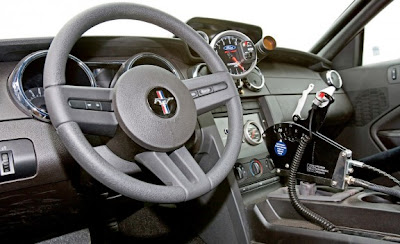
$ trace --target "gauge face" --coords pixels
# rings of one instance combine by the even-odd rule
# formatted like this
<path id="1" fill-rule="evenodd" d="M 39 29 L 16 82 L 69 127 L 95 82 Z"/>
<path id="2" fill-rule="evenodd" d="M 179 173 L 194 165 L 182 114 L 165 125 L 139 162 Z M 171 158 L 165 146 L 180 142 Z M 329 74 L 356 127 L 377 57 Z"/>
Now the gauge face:
<path id="1" fill-rule="evenodd" d="M 251 72 L 256 65 L 257 55 L 253 42 L 248 37 L 241 33 L 236 31 L 226 31 L 217 35 L 213 40 L 211 44 L 214 49 L 219 56 L 225 64 L 233 78 L 241 78 L 245 76 Z"/>
<path id="2" fill-rule="evenodd" d="M 255 126 L 256 125 L 250 124 L 247 129 L 247 132 L 251 140 L 255 141 L 259 141 L 261 138 L 261 134 L 260 130 Z"/>
<path id="3" fill-rule="evenodd" d="M 248 121 L 245 125 L 244 132 L 245 141 L 251 145 L 257 145 L 261 143 L 263 141 L 262 134 L 263 133 L 261 127 L 256 122 L 252 121 Z"/>
<path id="4" fill-rule="evenodd" d="M 46 106 L 44 96 L 44 91 L 43 87 L 35 87 L 37 88 L 32 88 L 24 91 L 25 94 L 27 99 L 37 108 L 41 110 L 42 112 L 46 112 Z"/>

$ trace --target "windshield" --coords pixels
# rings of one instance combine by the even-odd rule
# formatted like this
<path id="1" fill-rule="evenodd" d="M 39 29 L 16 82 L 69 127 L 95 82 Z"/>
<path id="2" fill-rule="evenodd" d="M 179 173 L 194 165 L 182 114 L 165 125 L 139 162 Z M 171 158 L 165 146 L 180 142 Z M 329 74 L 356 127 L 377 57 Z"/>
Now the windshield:
<path id="1" fill-rule="evenodd" d="M 278 47 L 284 47 L 308 51 L 334 22 L 353 0 L 312 0 L 298 1 L 290 0 L 240 1 L 234 0 L 228 1 L 204 0 L 200 1 L 156 0 L 147 0 L 145 1 L 125 1 L 148 5 L 168 13 L 185 22 L 193 17 L 203 17 L 223 19 L 256 25 L 262 27 L 264 35 L 272 35 L 277 41 Z M 21 0 L 17 1 L 8 1 L 2 4 L 2 13 L 0 17 L 0 39 L 40 37 L 47 37 L 54 36 L 63 25 L 75 15 L 90 7 L 103 3 L 114 2 L 110 0 L 57 0 Z M 91 35 L 112 36 L 116 35 L 141 36 L 171 37 L 171 33 L 154 26 L 136 21 L 118 20 L 99 25 L 88 31 L 85 35 Z"/>

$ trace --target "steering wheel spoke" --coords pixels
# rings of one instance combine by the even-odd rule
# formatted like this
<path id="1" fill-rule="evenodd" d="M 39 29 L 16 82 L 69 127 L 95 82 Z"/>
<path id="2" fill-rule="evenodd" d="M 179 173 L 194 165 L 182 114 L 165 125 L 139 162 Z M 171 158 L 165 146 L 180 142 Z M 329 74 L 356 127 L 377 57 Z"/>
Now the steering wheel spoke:
<path id="1" fill-rule="evenodd" d="M 84 133 L 97 135 L 114 136 L 118 123 L 115 117 L 111 103 L 112 99 L 113 89 L 109 88 L 101 88 L 61 85 L 63 86 L 54 86 L 46 88 L 45 93 L 46 99 L 53 102 L 47 104 L 47 106 L 62 112 L 63 116 L 55 119 L 51 117 L 53 125 L 57 128 L 60 124 L 71 121 L 77 122 Z M 56 96 L 59 99 L 55 99 Z"/>
<path id="2" fill-rule="evenodd" d="M 172 152 L 169 156 L 167 153 L 159 152 L 146 152 L 136 155 L 135 160 L 137 161 L 146 167 L 160 179 L 165 185 L 178 186 L 184 189 L 188 199 L 193 198 L 190 196 L 195 195 L 199 192 L 206 192 L 211 190 L 211 184 L 209 179 L 186 148 L 187 147 L 182 147 Z"/>
<path id="3" fill-rule="evenodd" d="M 194 100 L 198 115 L 205 113 L 225 104 L 229 100 L 238 95 L 236 88 L 232 80 L 231 75 L 227 72 L 219 72 L 207 75 L 186 80 L 184 80 L 184 83 L 190 91 Z"/>

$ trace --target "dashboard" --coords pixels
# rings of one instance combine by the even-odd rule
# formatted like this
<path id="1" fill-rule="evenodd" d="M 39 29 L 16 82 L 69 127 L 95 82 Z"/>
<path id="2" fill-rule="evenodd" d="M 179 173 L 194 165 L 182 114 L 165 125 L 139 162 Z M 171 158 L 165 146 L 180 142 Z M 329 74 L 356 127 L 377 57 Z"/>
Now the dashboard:
<path id="1" fill-rule="evenodd" d="M 317 66 L 323 61 L 326 67 L 330 62 L 310 54 L 288 49 L 275 49 L 276 42 L 270 52 L 266 56 L 258 49 L 262 39 L 255 44 L 246 34 L 236 30 L 222 30 L 211 35 L 204 27 L 199 33 L 207 41 L 211 38 L 210 45 L 225 63 L 235 82 L 242 100 L 244 116 L 243 120 L 244 132 L 240 156 L 234 170 L 236 177 L 243 192 L 254 188 L 253 184 L 261 186 L 260 182 L 267 182 L 275 177 L 274 166 L 269 156 L 264 139 L 264 132 L 270 125 L 290 120 L 300 95 L 310 82 L 315 84 L 314 92 L 310 93 L 306 105 L 310 104 L 315 92 L 328 86 L 329 82 L 323 75 L 327 68 Z M 140 65 L 155 65 L 167 70 L 183 81 L 187 79 L 208 74 L 207 66 L 186 44 L 175 38 L 169 39 L 124 37 L 114 38 L 96 37 L 81 38 L 69 56 L 66 72 L 67 86 L 115 87 L 117 81 L 127 70 Z M 19 59 L 18 63 L 13 66 L 7 81 L 8 96 L 20 111 L 25 114 L 26 118 L 31 117 L 44 123 L 50 122 L 46 109 L 43 86 L 43 69 L 48 49 L 44 49 L 29 53 Z M 335 134 L 351 116 L 351 105 L 343 91 L 338 89 L 336 96 L 340 97 L 331 110 L 327 120 L 326 133 Z M 228 123 L 225 107 L 215 109 L 212 113 L 220 139 L 224 142 L 227 134 Z M 71 102 L 70 106 L 82 109 L 112 111 L 112 105 L 89 100 L 77 105 Z M 30 47 L 32 41 L 28 40 L 21 44 L 21 48 Z M 115 45 L 119 45 L 120 49 L 114 49 Z M 111 139 L 105 139 L 106 143 Z"/>
<path id="2" fill-rule="evenodd" d="M 83 183 L 81 170 L 64 147 L 52 125 L 47 114 L 43 91 L 43 68 L 51 39 L 27 39 L 15 41 L 0 41 L 0 85 L 4 87 L 0 92 L 0 155 L 8 160 L 8 166 L 0 171 L 0 205 L 5 206 L 13 206 L 11 218 L 7 207 L 0 211 L 0 223 L 7 227 L 12 220 L 15 226 L 22 224 L 20 220 L 28 213 L 32 216 L 59 215 L 60 211 L 69 215 L 79 214 L 79 211 L 69 212 L 72 206 L 79 208 L 82 185 L 95 183 Z M 237 181 L 240 191 L 243 196 L 278 181 L 274 164 L 270 157 L 266 145 L 264 131 L 271 125 L 292 120 L 298 99 L 311 82 L 316 86 L 306 99 L 305 107 L 309 107 L 316 92 L 329 86 L 325 74 L 330 68 L 330 62 L 312 54 L 289 49 L 277 48 L 261 58 L 257 46 L 262 37 L 259 27 L 225 21 L 196 18 L 188 22 L 206 39 L 225 63 L 235 82 L 242 102 L 244 134 L 242 140 L 241 151 L 232 172 Z M 83 37 L 76 43 L 69 56 L 66 72 L 67 85 L 100 88 L 114 87 L 117 81 L 127 70 L 140 65 L 154 65 L 166 69 L 184 82 L 184 80 L 208 74 L 207 65 L 188 45 L 177 38 L 115 37 Z M 198 127 L 187 145 L 192 153 L 200 156 L 196 158 L 203 169 L 207 167 L 207 163 L 216 162 L 217 158 L 212 158 L 207 149 L 217 151 L 222 149 L 202 148 L 202 141 L 224 142 L 229 131 L 226 107 L 219 107 L 208 113 L 198 117 Z M 102 156 L 114 162 L 116 168 L 130 175 L 141 174 L 142 169 L 135 164 L 128 163 L 140 149 L 135 147 L 128 138 L 117 130 L 116 136 L 125 143 L 120 143 L 107 136 L 98 137 L 86 135 L 90 142 Z M 344 91 L 340 89 L 335 94 L 336 101 L 330 108 L 323 132 L 329 136 L 336 136 L 352 116 L 352 106 Z M 86 101 L 80 109 L 112 111 L 112 105 Z M 117 196 L 101 187 L 103 194 L 115 200 Z M 29 231 L 40 230 L 32 219 L 32 224 L 28 221 Z M 110 151 L 119 156 L 117 159 L 111 156 Z M 16 193 L 10 196 L 10 192 Z"/>
<path id="3" fill-rule="evenodd" d="M 329 81 L 324 77 L 325 69 L 312 68 L 312 63 L 321 63 L 320 58 L 309 54 L 287 49 L 276 49 L 262 61 L 258 61 L 257 56 L 256 44 L 245 34 L 235 30 L 225 30 L 215 34 L 211 40 L 210 45 L 225 63 L 235 82 L 242 100 L 244 116 L 243 120 L 244 132 L 242 144 L 242 150 L 234 169 L 235 174 L 243 193 L 272 180 L 276 180 L 273 163 L 269 156 L 264 139 L 264 132 L 270 125 L 290 120 L 300 94 L 311 83 L 315 84 L 314 92 L 310 93 L 306 105 L 310 104 L 315 92 L 324 88 L 329 85 Z M 208 74 L 207 65 L 199 58 L 192 54 L 190 48 L 184 43 L 177 39 L 129 38 L 120 38 L 116 41 L 112 39 L 102 38 L 97 39 L 87 38 L 82 38 L 70 55 L 67 65 L 66 76 L 67 85 L 77 86 L 108 87 L 114 87 L 118 79 L 128 70 L 139 65 L 155 65 L 167 70 L 182 80 Z M 43 91 L 43 71 L 47 50 L 40 50 L 26 55 L 14 66 L 7 83 L 10 98 L 25 115 L 44 122 L 49 122 Z M 351 105 L 343 91 L 339 89 L 335 94 L 339 98 L 332 108 L 327 119 L 326 133 L 334 134 L 344 125 L 351 115 Z M 90 51 L 82 52 L 89 43 L 106 46 L 104 52 L 107 52 L 107 44 L 111 47 L 117 43 L 127 48 L 125 54 L 132 53 L 129 57 L 116 55 L 116 57 L 93 55 Z M 220 139 L 224 142 L 227 135 L 228 122 L 225 107 L 215 109 L 212 113 Z M 113 108 L 106 108 L 105 103 L 87 101 L 79 105 L 84 109 L 109 111 Z M 144 50 L 138 46 L 151 47 Z M 163 48 L 168 45 L 172 48 Z"/>
<path id="4" fill-rule="evenodd" d="M 184 79 L 180 69 L 167 59 L 160 55 L 150 52 L 141 52 L 136 54 L 124 61 L 98 62 L 90 62 L 86 63 L 70 53 L 66 68 L 66 85 L 76 86 L 109 87 L 113 88 L 120 77 L 128 70 L 136 66 L 143 65 L 154 65 L 166 69 L 182 80 Z M 257 92 L 261 91 L 264 86 L 265 82 L 264 76 L 257 66 L 257 53 L 256 48 L 252 40 L 243 33 L 233 30 L 227 30 L 216 34 L 211 41 L 210 45 L 220 57 L 223 61 L 232 77 L 236 80 L 238 89 L 242 89 L 244 84 L 250 91 Z M 49 122 L 50 120 L 46 107 L 43 85 L 43 70 L 48 50 L 40 50 L 23 57 L 13 70 L 8 80 L 8 91 L 14 102 L 24 113 L 45 122 Z M 190 78 L 197 77 L 208 72 L 205 62 L 195 65 Z M 79 105 L 87 109 L 102 110 L 104 103 L 86 101 L 85 104 Z M 208 43 L 210 38 L 204 31 L 197 31 Z M 114 64 L 119 69 L 111 68 L 109 63 Z"/>
<path id="5" fill-rule="evenodd" d="M 264 57 L 258 57 L 257 45 L 262 38 L 259 27 L 230 22 L 198 18 L 188 21 L 197 31 L 202 32 L 205 40 L 210 39 L 210 44 L 225 63 L 235 81 L 242 101 L 244 133 L 241 152 L 233 170 L 242 195 L 278 180 L 265 143 L 264 132 L 270 125 L 292 120 L 292 115 L 302 91 L 311 83 L 316 86 L 307 98 L 305 107 L 309 107 L 316 92 L 328 86 L 327 80 L 324 75 L 332 63 L 315 55 L 294 50 L 277 48 Z M 0 40 L 0 84 L 5 89 L 0 89 L 0 124 L 1 130 L 0 141 L 12 154 L 8 155 L 12 160 L 14 173 L 0 177 L 0 194 L 28 189 L 36 189 L 39 198 L 48 196 L 40 194 L 54 187 L 53 199 L 65 199 L 65 188 L 68 192 L 69 200 L 79 198 L 71 184 L 76 184 L 79 168 L 63 146 L 49 120 L 43 95 L 43 69 L 47 52 L 52 39 L 28 39 L 9 42 Z M 66 75 L 67 85 L 100 88 L 114 87 L 118 79 L 128 70 L 139 65 L 155 65 L 167 70 L 184 82 L 184 80 L 208 74 L 207 66 L 195 52 L 178 38 L 114 37 L 84 37 L 79 40 L 71 51 L 67 64 Z M 330 109 L 326 122 L 325 134 L 336 135 L 351 117 L 352 109 L 350 101 L 340 88 L 335 94 L 336 100 Z M 220 107 L 198 118 L 199 128 L 205 129 L 214 128 L 214 140 L 223 142 L 229 132 L 226 108 Z M 100 146 L 105 145 L 123 160 L 130 160 L 133 155 L 120 153 L 121 148 L 133 148 L 127 139 L 125 144 L 115 143 L 110 137 L 91 137 L 90 142 L 100 150 L 105 150 Z M 197 131 L 190 141 L 191 152 L 206 155 L 199 146 L 205 134 Z M 137 166 L 127 165 L 122 162 L 117 167 L 131 175 L 141 171 Z M 82 109 L 108 110 L 104 104 L 98 104 L 86 101 Z M 19 199 L 8 198 L 7 204 L 12 204 Z M 21 214 L 25 211 L 25 207 L 21 206 Z M 137 151 L 131 149 L 129 153 L 133 154 Z M 30 171 L 21 170 L 22 166 Z M 47 209 L 52 212 L 50 204 Z"/>

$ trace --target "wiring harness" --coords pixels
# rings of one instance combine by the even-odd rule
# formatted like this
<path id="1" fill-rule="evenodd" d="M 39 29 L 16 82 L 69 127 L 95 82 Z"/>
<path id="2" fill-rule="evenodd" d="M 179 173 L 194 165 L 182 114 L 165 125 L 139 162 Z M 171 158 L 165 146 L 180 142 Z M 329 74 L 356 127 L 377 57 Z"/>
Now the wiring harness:
<path id="1" fill-rule="evenodd" d="M 296 177 L 299 166 L 306 148 L 308 144 L 311 140 L 310 136 L 303 134 L 301 138 L 290 168 L 289 176 L 288 189 L 289 197 L 292 205 L 297 212 L 307 220 L 320 226 L 325 230 L 333 232 L 339 232 L 339 228 L 332 223 L 328 220 L 316 213 L 307 208 L 304 204 L 301 203 L 298 197 L 296 190 L 296 186 L 297 182 Z M 347 184 L 361 187 L 367 189 L 387 194 L 396 197 L 400 199 L 400 190 L 375 184 L 364 180 L 355 178 L 351 176 L 347 176 L 346 179 Z M 400 181 L 391 175 L 379 169 L 359 161 L 354 160 L 350 160 L 349 163 L 352 166 L 368 169 L 388 178 L 400 186 Z"/>
<path id="2" fill-rule="evenodd" d="M 335 225 L 323 217 L 312 211 L 302 204 L 299 200 L 296 190 L 296 175 L 303 155 L 307 145 L 310 140 L 310 137 L 306 135 L 303 135 L 294 157 L 292 164 L 290 168 L 288 189 L 289 197 L 292 205 L 299 214 L 309 221 L 319 225 L 325 230 L 333 232 L 337 232 L 338 230 Z"/>

